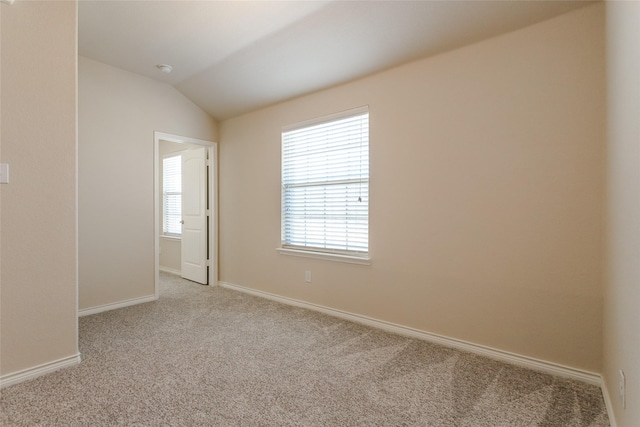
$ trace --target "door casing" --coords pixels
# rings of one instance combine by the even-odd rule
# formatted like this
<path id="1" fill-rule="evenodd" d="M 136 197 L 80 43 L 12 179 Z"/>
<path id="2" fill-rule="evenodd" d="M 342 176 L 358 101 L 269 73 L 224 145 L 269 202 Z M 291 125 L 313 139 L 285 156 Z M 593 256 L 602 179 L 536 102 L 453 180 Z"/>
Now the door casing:
<path id="1" fill-rule="evenodd" d="M 217 192 L 217 143 L 209 141 L 154 131 L 154 242 L 155 254 L 154 258 L 155 298 L 159 298 L 159 271 L 160 267 L 159 263 L 160 253 L 160 187 L 160 141 L 167 141 L 175 143 L 185 143 L 207 147 L 209 162 L 208 187 L 209 210 L 210 214 L 208 218 L 209 232 L 208 244 L 209 252 L 209 262 L 208 281 L 210 286 L 216 286 L 218 282 L 218 230 L 217 225 L 218 221 Z"/>

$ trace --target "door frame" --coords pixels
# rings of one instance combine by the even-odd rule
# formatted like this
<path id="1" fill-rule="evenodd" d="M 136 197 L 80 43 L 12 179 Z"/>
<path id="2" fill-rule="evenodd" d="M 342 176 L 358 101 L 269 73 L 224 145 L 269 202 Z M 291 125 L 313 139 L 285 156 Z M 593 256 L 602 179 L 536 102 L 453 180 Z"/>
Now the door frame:
<path id="1" fill-rule="evenodd" d="M 160 141 L 166 141 L 176 143 L 185 143 L 207 147 L 209 171 L 208 178 L 208 194 L 210 215 L 208 220 L 209 234 L 208 243 L 209 257 L 208 281 L 210 286 L 217 286 L 218 282 L 218 237 L 217 170 L 217 143 L 209 141 L 154 131 L 154 245 L 154 257 L 155 297 L 159 298 L 159 275 L 160 267 L 159 263 L 160 255 L 160 208 Z"/>

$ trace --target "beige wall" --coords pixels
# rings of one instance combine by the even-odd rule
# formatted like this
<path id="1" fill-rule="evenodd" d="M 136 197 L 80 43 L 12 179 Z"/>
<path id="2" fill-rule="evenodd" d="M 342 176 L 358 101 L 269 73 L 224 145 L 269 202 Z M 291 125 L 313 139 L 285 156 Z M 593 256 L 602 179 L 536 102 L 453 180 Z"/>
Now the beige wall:
<path id="1" fill-rule="evenodd" d="M 77 31 L 75 2 L 18 2 L 11 6 L 1 5 L 1 57 L 2 161 L 10 164 L 11 183 L 0 185 L 2 201 L 2 214 L 0 222 L 2 251 L 0 258 L 1 266 L 0 375 L 4 376 L 26 369 L 78 355 L 77 330 L 76 159 L 76 85 Z"/>
<path id="2" fill-rule="evenodd" d="M 607 1 L 607 32 L 609 112 L 607 182 L 607 257 L 608 265 L 604 297 L 604 360 L 603 375 L 605 384 L 610 394 L 616 420 L 619 426 L 640 426 L 640 101 L 640 2 Z M 621 407 L 618 398 L 618 370 L 624 370 L 626 377 L 627 401 L 626 410 Z"/>
<path id="3" fill-rule="evenodd" d="M 147 296 L 154 295 L 154 170 L 153 152 L 155 131 L 208 140 L 217 140 L 217 126 L 215 121 L 171 86 L 85 58 L 80 57 L 79 68 L 79 308 L 85 309 Z"/>
<path id="4" fill-rule="evenodd" d="M 222 122 L 220 153 L 220 280 L 236 284 L 594 372 L 601 370 L 602 276 L 603 145 L 605 121 L 604 54 L 604 6 L 596 5 L 496 38 Z M 363 105 L 369 105 L 371 166 L 370 239 L 371 267 L 279 255 L 276 251 L 280 241 L 280 132 L 282 126 Z M 304 283 L 304 270 L 312 270 L 313 284 Z"/>
<path id="5" fill-rule="evenodd" d="M 176 273 L 181 271 L 181 250 L 182 248 L 180 239 L 161 237 L 160 240 L 160 246 L 159 265 L 161 270 L 165 270 Z"/>

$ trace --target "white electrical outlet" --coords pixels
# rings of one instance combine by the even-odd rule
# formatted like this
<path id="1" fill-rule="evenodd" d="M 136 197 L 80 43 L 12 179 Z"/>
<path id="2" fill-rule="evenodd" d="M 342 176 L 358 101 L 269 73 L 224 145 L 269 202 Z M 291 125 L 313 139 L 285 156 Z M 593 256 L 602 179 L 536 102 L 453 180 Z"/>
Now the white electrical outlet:
<path id="1" fill-rule="evenodd" d="M 305 281 L 309 283 L 313 282 L 312 281 L 311 275 L 311 271 L 305 271 Z"/>
<path id="2" fill-rule="evenodd" d="M 625 390 L 626 382 L 624 372 L 621 370 L 619 370 L 619 395 L 620 403 L 623 409 L 626 408 Z"/>

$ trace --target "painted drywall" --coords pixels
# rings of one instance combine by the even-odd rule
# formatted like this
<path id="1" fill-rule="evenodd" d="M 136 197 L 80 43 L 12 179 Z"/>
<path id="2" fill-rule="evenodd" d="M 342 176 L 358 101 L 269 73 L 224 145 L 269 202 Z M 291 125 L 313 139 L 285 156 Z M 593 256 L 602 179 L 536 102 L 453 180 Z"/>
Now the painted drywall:
<path id="1" fill-rule="evenodd" d="M 607 272 L 604 291 L 604 357 L 603 378 L 611 399 L 614 416 L 618 426 L 640 426 L 640 166 L 640 26 L 640 2 L 624 2 L 612 1 L 607 3 L 608 122 L 607 185 Z M 618 370 L 623 370 L 626 377 L 626 410 L 620 403 L 618 396 Z"/>
<path id="2" fill-rule="evenodd" d="M 600 3 L 527 28 L 454 51 L 383 72 L 370 77 L 221 122 L 220 169 L 220 281 L 235 284 L 593 372 L 600 372 L 602 347 L 603 161 L 605 125 L 604 8 Z M 276 250 L 280 243 L 280 134 L 282 126 L 368 104 L 370 108 L 370 267 L 281 255 Z M 305 283 L 305 270 L 312 271 L 313 283 Z"/>
<path id="3" fill-rule="evenodd" d="M 168 272 L 177 273 L 181 272 L 181 250 L 182 248 L 180 239 L 172 238 L 161 236 L 160 241 L 160 246 L 159 263 L 160 269 Z"/>
<path id="4" fill-rule="evenodd" d="M 154 235 L 159 232 L 154 229 L 154 131 L 213 141 L 217 141 L 217 123 L 171 86 L 80 56 L 79 64 L 79 309 L 87 309 L 154 295 Z"/>
<path id="5" fill-rule="evenodd" d="M 1 231 L 0 312 L 0 376 L 6 376 L 41 365 L 77 356 L 77 249 L 76 184 L 76 105 L 77 15 L 75 2 L 19 2 L 10 6 L 1 4 L 1 52 L 2 124 L 0 132 L 2 145 L 2 162 L 10 164 L 10 183 L 0 185 L 2 201 Z"/>

